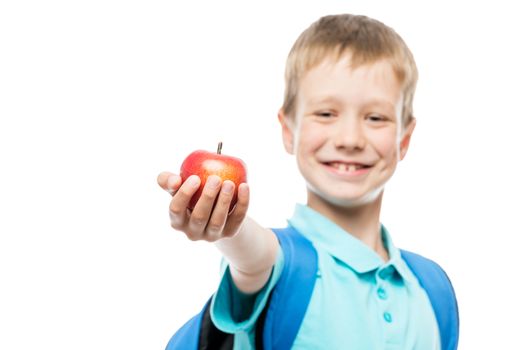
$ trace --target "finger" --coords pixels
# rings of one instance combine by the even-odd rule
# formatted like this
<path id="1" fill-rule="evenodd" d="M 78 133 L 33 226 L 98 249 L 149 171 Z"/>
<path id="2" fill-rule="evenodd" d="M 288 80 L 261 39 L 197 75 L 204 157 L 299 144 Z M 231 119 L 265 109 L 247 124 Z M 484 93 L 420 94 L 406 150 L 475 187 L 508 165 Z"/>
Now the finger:
<path id="1" fill-rule="evenodd" d="M 222 179 L 215 175 L 210 175 L 207 179 L 201 195 L 194 208 L 189 219 L 188 227 L 190 232 L 197 235 L 202 235 L 204 232 L 210 217 L 216 199 L 220 190 Z"/>
<path id="2" fill-rule="evenodd" d="M 159 174 L 157 178 L 157 182 L 160 187 L 165 190 L 167 189 L 167 180 L 172 174 L 172 173 L 165 171 Z"/>
<path id="3" fill-rule="evenodd" d="M 229 216 L 223 231 L 224 236 L 233 236 L 239 229 L 246 216 L 249 204 L 249 187 L 247 183 L 242 183 L 238 188 L 238 197 L 236 205 L 232 212 Z"/>
<path id="4" fill-rule="evenodd" d="M 200 178 L 195 175 L 191 175 L 179 188 L 173 197 L 171 201 L 169 209 L 170 209 L 171 224 L 173 228 L 180 229 L 184 227 L 186 223 L 188 217 L 187 210 L 189 203 L 192 197 L 196 192 L 200 185 Z"/>
<path id="5" fill-rule="evenodd" d="M 163 172 L 158 175 L 157 180 L 158 183 L 161 188 L 173 195 L 181 184 L 181 179 L 179 175 L 168 172 Z"/>
<path id="6" fill-rule="evenodd" d="M 178 190 L 182 183 L 182 180 L 180 176 L 175 174 L 174 174 L 170 176 L 169 177 L 167 181 L 167 192 L 168 192 L 173 196 Z"/>
<path id="7" fill-rule="evenodd" d="M 169 214 L 171 223 L 171 227 L 176 230 L 183 231 L 188 219 L 189 213 L 188 215 L 187 210 L 186 208 L 186 213 L 178 212 L 174 212 L 170 209 Z"/>
<path id="8" fill-rule="evenodd" d="M 222 237 L 222 232 L 229 214 L 229 209 L 233 196 L 235 189 L 235 185 L 231 180 L 227 180 L 223 182 L 219 195 L 212 213 L 208 223 L 205 230 L 205 235 L 207 236 L 207 240 L 211 241 L 215 241 Z"/>

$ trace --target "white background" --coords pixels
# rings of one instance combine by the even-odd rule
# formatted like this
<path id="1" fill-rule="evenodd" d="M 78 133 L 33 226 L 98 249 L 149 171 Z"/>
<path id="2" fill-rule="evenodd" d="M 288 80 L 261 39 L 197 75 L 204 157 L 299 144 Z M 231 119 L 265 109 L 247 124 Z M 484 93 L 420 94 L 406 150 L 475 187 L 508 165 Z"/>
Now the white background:
<path id="1" fill-rule="evenodd" d="M 177 172 L 184 157 L 195 149 L 214 150 L 219 139 L 224 141 L 224 153 L 242 158 L 248 165 L 252 196 L 250 215 L 267 227 L 282 226 L 293 211 L 294 203 L 304 201 L 304 186 L 292 158 L 283 151 L 276 115 L 283 98 L 283 71 L 287 53 L 297 36 L 321 15 L 347 12 L 375 17 L 393 28 L 405 39 L 415 55 L 421 75 L 414 105 L 418 123 L 408 155 L 387 187 L 382 217 L 399 247 L 417 251 L 441 263 L 454 282 L 461 310 L 461 349 L 513 349 L 521 347 L 524 306 L 521 250 L 523 195 L 522 151 L 524 54 L 522 12 L 508 2 L 301 1 L 258 2 L 204 1 L 29 1 L 2 1 L 0 8 L 0 349 L 163 349 L 173 332 L 202 306 L 217 285 L 220 256 L 211 244 L 191 242 L 170 227 L 168 217 L 169 195 L 156 186 L 156 175 L 163 170 Z"/>

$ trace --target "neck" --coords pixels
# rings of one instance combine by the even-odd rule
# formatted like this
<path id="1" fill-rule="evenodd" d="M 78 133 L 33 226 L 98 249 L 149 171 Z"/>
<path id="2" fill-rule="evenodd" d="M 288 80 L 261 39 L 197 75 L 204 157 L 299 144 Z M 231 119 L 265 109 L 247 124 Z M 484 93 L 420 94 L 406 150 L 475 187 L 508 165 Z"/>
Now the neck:
<path id="1" fill-rule="evenodd" d="M 374 201 L 353 207 L 335 205 L 316 196 L 308 195 L 307 205 L 329 219 L 349 233 L 367 245 L 386 261 L 389 259 L 387 251 L 384 246 L 381 235 L 380 212 L 383 192 Z"/>

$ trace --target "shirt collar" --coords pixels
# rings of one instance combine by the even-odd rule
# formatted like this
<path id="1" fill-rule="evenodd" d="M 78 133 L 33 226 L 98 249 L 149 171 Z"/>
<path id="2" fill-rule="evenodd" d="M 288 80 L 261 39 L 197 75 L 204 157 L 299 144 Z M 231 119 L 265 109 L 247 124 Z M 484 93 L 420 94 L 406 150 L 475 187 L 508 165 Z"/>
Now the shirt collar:
<path id="1" fill-rule="evenodd" d="M 358 273 L 366 273 L 378 269 L 392 269 L 388 266 L 393 266 L 404 279 L 410 279 L 411 274 L 408 273 L 407 266 L 402 259 L 398 248 L 394 246 L 393 242 L 389 233 L 383 225 L 381 226 L 382 238 L 390 258 L 389 262 L 384 262 L 380 256 L 368 246 L 321 214 L 306 205 L 297 204 L 293 216 L 288 220 L 289 224 L 297 230 L 316 245 L 326 250 L 329 254 L 347 265 Z"/>

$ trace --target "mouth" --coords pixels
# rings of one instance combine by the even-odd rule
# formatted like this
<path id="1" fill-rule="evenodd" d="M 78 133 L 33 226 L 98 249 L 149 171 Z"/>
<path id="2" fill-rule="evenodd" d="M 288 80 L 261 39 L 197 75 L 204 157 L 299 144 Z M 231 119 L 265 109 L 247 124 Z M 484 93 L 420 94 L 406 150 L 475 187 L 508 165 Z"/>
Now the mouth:
<path id="1" fill-rule="evenodd" d="M 323 163 L 324 165 L 329 167 L 340 172 L 345 172 L 352 173 L 356 172 L 360 170 L 371 168 L 371 166 L 366 164 L 350 162 L 349 163 L 343 162 L 336 161 L 332 162 L 327 162 Z"/>

